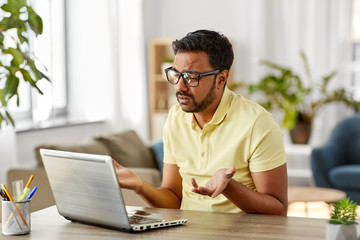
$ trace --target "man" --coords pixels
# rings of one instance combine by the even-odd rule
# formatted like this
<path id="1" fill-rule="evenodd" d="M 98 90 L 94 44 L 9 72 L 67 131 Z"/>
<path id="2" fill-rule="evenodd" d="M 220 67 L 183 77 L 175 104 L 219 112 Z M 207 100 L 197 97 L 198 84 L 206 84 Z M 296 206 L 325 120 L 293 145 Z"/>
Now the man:
<path id="1" fill-rule="evenodd" d="M 118 180 L 121 186 L 133 190 L 154 207 L 175 208 L 210 211 L 255 213 L 283 215 L 287 215 L 287 178 L 285 154 L 282 139 L 282 132 L 269 113 L 257 104 L 250 101 L 231 91 L 225 86 L 233 60 L 233 52 L 231 44 L 225 36 L 213 31 L 200 30 L 188 34 L 183 39 L 174 41 L 173 46 L 175 54 L 174 65 L 166 70 L 167 79 L 174 87 L 177 99 L 179 103 L 171 108 L 164 129 L 164 162 L 162 186 L 158 189 L 142 181 L 135 173 L 115 163 Z"/>

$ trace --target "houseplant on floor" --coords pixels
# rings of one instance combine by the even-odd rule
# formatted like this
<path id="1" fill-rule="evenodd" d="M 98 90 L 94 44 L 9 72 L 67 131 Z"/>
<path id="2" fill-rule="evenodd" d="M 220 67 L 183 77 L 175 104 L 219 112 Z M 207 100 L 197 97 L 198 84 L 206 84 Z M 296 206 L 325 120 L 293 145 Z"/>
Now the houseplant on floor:
<path id="1" fill-rule="evenodd" d="M 36 89 L 42 95 L 42 91 L 37 86 L 38 81 L 45 79 L 49 80 L 49 78 L 42 72 L 38 66 L 39 63 L 34 55 L 30 51 L 30 39 L 33 35 L 37 36 L 42 34 L 43 26 L 42 20 L 38 14 L 27 4 L 26 0 L 8 0 L 1 4 L 1 16 L 3 16 L 0 22 L 0 87 L 0 130 L 3 122 L 10 123 L 14 126 L 15 124 L 13 119 L 8 110 L 8 104 L 15 96 L 17 106 L 20 106 L 20 98 L 18 89 L 20 82 L 24 82 L 30 84 L 31 87 Z"/>
<path id="2" fill-rule="evenodd" d="M 260 64 L 268 67 L 274 71 L 264 76 L 258 83 L 247 86 L 249 94 L 261 93 L 261 98 L 258 102 L 269 110 L 279 110 L 283 111 L 282 127 L 289 130 L 293 142 L 305 144 L 308 140 L 310 135 L 312 120 L 322 106 L 332 102 L 342 102 L 355 109 L 360 110 L 360 102 L 355 101 L 352 95 L 343 88 L 333 90 L 329 90 L 329 83 L 337 73 L 333 71 L 326 75 L 318 82 L 313 81 L 310 71 L 309 63 L 305 54 L 301 51 L 300 55 L 305 69 L 306 83 L 297 73 L 293 72 L 290 68 L 282 66 L 270 61 L 262 60 Z M 296 130 L 305 135 L 296 141 Z M 233 85 L 233 89 L 241 85 Z"/>
<path id="3" fill-rule="evenodd" d="M 357 205 L 353 201 L 348 198 L 343 198 L 336 202 L 332 205 L 333 209 L 331 214 L 331 218 L 328 223 L 326 229 L 326 240 L 357 240 L 357 231 L 356 224 L 357 224 L 356 220 L 357 214 L 356 209 Z"/>

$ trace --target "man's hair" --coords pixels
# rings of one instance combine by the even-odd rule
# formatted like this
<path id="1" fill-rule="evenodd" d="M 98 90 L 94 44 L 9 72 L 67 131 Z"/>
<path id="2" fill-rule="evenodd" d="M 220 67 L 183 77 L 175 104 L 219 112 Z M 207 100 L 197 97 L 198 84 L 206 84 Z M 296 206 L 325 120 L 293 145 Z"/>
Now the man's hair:
<path id="1" fill-rule="evenodd" d="M 173 41 L 172 45 L 175 55 L 179 52 L 189 52 L 202 51 L 206 52 L 209 58 L 210 65 L 215 69 L 225 70 L 229 70 L 233 62 L 234 56 L 232 46 L 229 40 L 224 35 L 214 31 L 206 30 L 200 30 L 191 32 L 181 39 Z"/>

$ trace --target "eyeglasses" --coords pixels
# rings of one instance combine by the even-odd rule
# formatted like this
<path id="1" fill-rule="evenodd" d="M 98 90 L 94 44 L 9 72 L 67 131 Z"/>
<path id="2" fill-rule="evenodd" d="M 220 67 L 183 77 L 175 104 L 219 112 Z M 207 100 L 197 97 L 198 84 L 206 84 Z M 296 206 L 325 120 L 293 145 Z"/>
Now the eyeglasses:
<path id="1" fill-rule="evenodd" d="M 199 85 L 199 81 L 201 77 L 203 77 L 213 75 L 217 75 L 220 71 L 219 69 L 217 70 L 212 71 L 204 73 L 187 72 L 181 73 L 175 70 L 171 67 L 167 68 L 166 67 L 165 71 L 168 82 L 174 85 L 178 83 L 181 77 L 182 77 L 185 83 L 190 87 L 196 87 Z"/>

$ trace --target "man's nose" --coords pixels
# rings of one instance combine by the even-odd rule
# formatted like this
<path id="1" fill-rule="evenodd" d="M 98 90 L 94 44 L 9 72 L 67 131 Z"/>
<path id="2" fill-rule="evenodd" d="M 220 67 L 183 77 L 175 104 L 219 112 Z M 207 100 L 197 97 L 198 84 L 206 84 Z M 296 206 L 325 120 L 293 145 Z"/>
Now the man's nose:
<path id="1" fill-rule="evenodd" d="M 185 80 L 182 75 L 181 75 L 179 80 L 177 84 L 174 85 L 176 90 L 179 91 L 187 91 L 189 87 L 185 82 Z"/>

